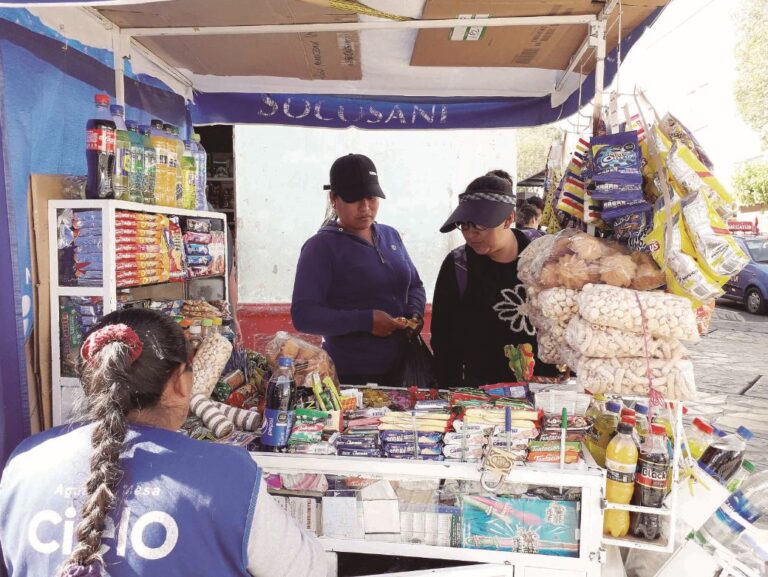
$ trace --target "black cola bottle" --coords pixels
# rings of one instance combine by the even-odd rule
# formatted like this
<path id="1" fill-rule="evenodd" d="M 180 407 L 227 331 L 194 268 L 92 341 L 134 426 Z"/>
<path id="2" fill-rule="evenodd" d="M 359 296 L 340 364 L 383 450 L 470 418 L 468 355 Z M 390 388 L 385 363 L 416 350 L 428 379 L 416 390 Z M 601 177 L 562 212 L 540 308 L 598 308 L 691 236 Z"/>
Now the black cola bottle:
<path id="1" fill-rule="evenodd" d="M 666 495 L 669 458 L 666 442 L 666 431 L 664 425 L 653 423 L 650 433 L 641 447 L 635 480 L 635 489 L 632 504 L 654 508 L 661 508 Z M 639 513 L 631 512 L 630 531 L 635 536 L 650 540 L 657 540 L 661 533 L 661 527 L 660 516 L 650 513 Z"/>
<path id="2" fill-rule="evenodd" d="M 105 94 L 97 94 L 95 98 L 96 112 L 95 116 L 87 121 L 86 130 L 86 151 L 87 169 L 86 198 L 91 199 L 109 199 L 114 198 L 113 174 L 115 161 L 116 133 L 116 126 L 109 113 L 109 96 Z"/>
<path id="3" fill-rule="evenodd" d="M 265 406 L 262 424 L 261 450 L 267 452 L 286 452 L 288 444 L 288 440 L 293 425 L 296 400 L 296 387 L 293 375 L 293 360 L 282 356 L 278 361 L 278 368 L 270 379 L 266 393 Z"/>

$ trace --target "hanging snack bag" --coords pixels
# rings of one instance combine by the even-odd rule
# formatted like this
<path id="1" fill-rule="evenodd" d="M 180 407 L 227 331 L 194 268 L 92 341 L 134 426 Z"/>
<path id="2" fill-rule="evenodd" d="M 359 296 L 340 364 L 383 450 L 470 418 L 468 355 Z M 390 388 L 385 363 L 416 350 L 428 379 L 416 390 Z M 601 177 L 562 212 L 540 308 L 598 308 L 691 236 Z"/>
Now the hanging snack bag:
<path id="1" fill-rule="evenodd" d="M 738 212 L 739 208 L 737 200 L 701 162 L 688 147 L 683 144 L 676 142 L 672 147 L 667 158 L 669 172 L 676 182 L 676 188 L 684 198 L 693 194 L 700 193 L 707 198 L 712 207 L 724 221 L 735 216 Z"/>
<path id="2" fill-rule="evenodd" d="M 593 137 L 590 144 L 594 166 L 593 180 L 598 183 L 642 183 L 641 162 L 641 154 L 636 131 L 620 133 Z"/>
<path id="3" fill-rule="evenodd" d="M 689 298 L 696 307 L 706 301 L 717 298 L 723 294 L 720 283 L 704 270 L 695 257 L 695 250 L 681 219 L 679 201 L 674 200 L 671 208 L 672 222 L 671 246 L 666 246 L 666 235 L 667 211 L 662 198 L 656 204 L 653 229 L 643 240 L 648 246 L 655 261 L 665 270 L 667 288 L 674 294 Z"/>
<path id="4" fill-rule="evenodd" d="M 580 220 L 584 218 L 584 207 L 585 187 L 584 182 L 580 177 L 573 173 L 567 171 L 562 184 L 562 189 L 557 206 L 557 209 L 566 213 Z"/>
<path id="5" fill-rule="evenodd" d="M 220 275 L 225 273 L 226 245 L 226 236 L 224 231 L 211 231 L 211 241 L 208 247 L 211 258 L 210 266 L 210 274 L 215 275 Z M 201 247 L 205 245 L 197 245 Z"/>
<path id="6" fill-rule="evenodd" d="M 696 158 L 709 170 L 713 170 L 713 164 L 691 132 L 675 117 L 667 112 L 660 122 L 660 129 L 667 138 L 672 141 L 679 141 L 691 150 L 695 152 Z"/>

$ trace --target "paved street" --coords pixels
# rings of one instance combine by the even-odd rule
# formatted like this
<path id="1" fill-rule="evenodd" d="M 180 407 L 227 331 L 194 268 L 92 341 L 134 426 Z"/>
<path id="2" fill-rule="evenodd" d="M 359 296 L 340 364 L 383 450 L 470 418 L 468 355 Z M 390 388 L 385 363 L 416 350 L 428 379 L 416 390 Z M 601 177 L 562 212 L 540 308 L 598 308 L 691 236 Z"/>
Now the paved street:
<path id="1" fill-rule="evenodd" d="M 728 303 L 718 303 L 710 331 L 699 343 L 689 346 L 694 363 L 697 386 L 700 393 L 698 402 L 690 405 L 689 417 L 701 415 L 719 428 L 731 432 L 741 425 L 747 426 L 756 435 L 749 447 L 748 456 L 760 469 L 768 468 L 768 316 L 757 316 L 746 313 L 742 307 Z"/>

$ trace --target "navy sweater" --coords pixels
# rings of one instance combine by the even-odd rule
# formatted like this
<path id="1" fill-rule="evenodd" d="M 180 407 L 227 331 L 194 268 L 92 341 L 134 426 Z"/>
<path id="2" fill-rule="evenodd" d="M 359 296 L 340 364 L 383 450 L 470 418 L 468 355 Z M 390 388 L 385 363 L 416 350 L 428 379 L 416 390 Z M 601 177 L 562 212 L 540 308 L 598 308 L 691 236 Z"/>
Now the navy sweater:
<path id="1" fill-rule="evenodd" d="M 386 338 L 375 337 L 371 334 L 374 309 L 383 310 L 393 317 L 418 315 L 423 316 L 426 302 L 426 294 L 421 280 L 405 248 L 399 233 L 393 228 L 379 224 L 373 224 L 374 245 L 332 224 L 322 228 L 304 244 L 297 266 L 291 312 L 294 326 L 300 331 L 324 336 L 324 347 L 332 358 L 341 377 L 367 375 L 384 375 L 396 368 L 404 335 L 401 330 Z"/>

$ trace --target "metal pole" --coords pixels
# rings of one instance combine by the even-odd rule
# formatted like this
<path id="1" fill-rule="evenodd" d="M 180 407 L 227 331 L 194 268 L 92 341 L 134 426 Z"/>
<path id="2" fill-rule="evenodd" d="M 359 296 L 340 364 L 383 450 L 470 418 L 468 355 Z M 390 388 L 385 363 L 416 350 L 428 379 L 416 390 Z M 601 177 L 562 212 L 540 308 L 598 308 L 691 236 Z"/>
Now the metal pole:
<path id="1" fill-rule="evenodd" d="M 597 20 L 595 14 L 579 15 L 483 18 L 469 19 L 455 19 L 392 21 L 346 22 L 332 23 L 284 24 L 198 27 L 191 26 L 181 27 L 134 28 L 126 28 L 122 31 L 130 37 L 141 37 L 219 35 L 242 35 L 265 34 L 334 32 L 349 32 L 365 30 L 420 29 L 442 29 L 474 27 L 533 26 L 589 24 Z"/>
<path id="2" fill-rule="evenodd" d="M 596 47 L 595 89 L 593 104 L 593 134 L 596 134 L 598 129 L 602 106 L 602 100 L 604 88 L 604 74 L 606 51 L 606 21 L 601 20 L 592 24 L 592 39 L 595 43 Z"/>
<path id="3" fill-rule="evenodd" d="M 113 34 L 113 49 L 115 77 L 115 83 L 116 103 L 125 107 L 125 70 L 124 59 L 125 55 L 126 37 L 119 27 L 115 27 L 112 32 Z"/>

